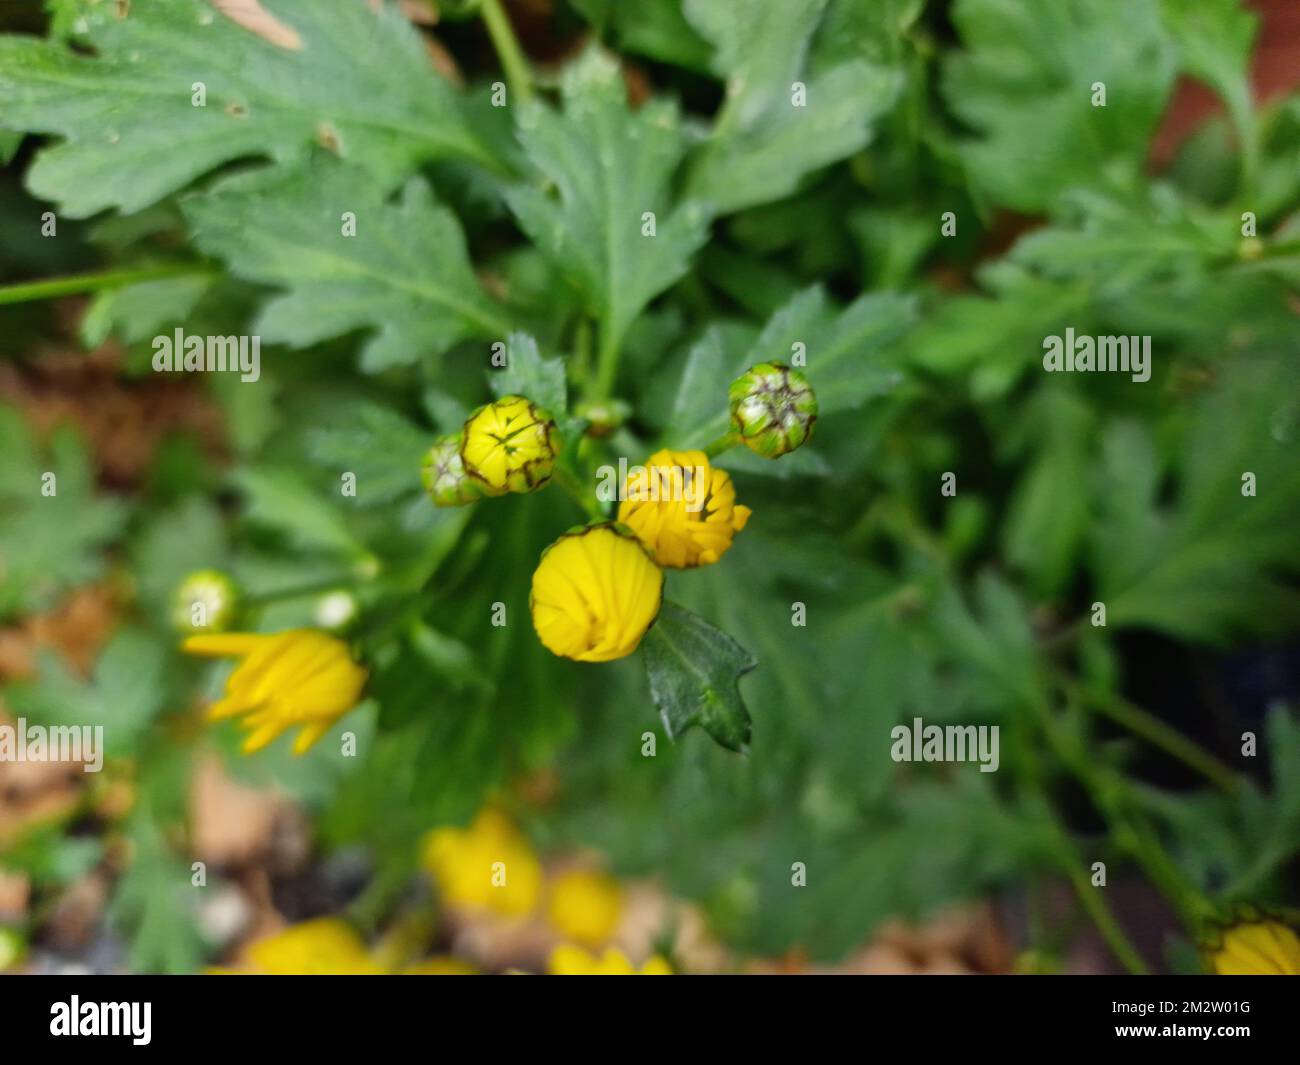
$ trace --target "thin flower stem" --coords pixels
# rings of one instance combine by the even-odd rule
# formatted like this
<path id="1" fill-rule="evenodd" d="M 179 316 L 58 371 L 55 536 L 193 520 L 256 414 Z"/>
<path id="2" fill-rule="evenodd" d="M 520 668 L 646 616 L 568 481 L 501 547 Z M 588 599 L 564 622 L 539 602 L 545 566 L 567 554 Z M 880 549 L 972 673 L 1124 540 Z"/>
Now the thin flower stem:
<path id="1" fill-rule="evenodd" d="M 585 384 L 589 381 L 591 373 L 591 352 L 592 326 L 591 319 L 584 314 L 580 314 L 575 327 L 573 339 L 573 352 L 574 374 L 577 379 Z"/>
<path id="2" fill-rule="evenodd" d="M 1117 959 L 1131 974 L 1146 975 L 1148 968 L 1101 893 L 1094 887 L 1085 871 L 1088 864 L 1069 830 L 1047 798 L 1046 768 L 1037 746 L 1030 743 L 1026 748 L 1024 758 L 1025 773 L 1019 782 L 1019 790 L 1028 811 L 1035 813 L 1047 832 L 1046 840 L 1056 861 L 1079 899 L 1081 906 Z"/>
<path id="3" fill-rule="evenodd" d="M 1084 869 L 1087 863 L 1064 828 L 1053 820 L 1053 829 L 1057 833 L 1056 844 L 1064 870 L 1082 906 L 1116 957 L 1132 975 L 1148 975 L 1149 969 L 1120 924 L 1100 891 L 1092 885 Z"/>
<path id="4" fill-rule="evenodd" d="M 703 449 L 707 457 L 711 459 L 739 445 L 740 439 L 736 433 L 729 431 L 710 443 Z"/>
<path id="5" fill-rule="evenodd" d="M 523 52 L 500 0 L 482 0 L 481 15 L 502 67 L 511 93 L 522 103 L 528 103 L 533 97 L 532 77 L 528 61 Z"/>
<path id="6" fill-rule="evenodd" d="M 594 496 L 584 491 L 583 487 L 574 474 L 566 468 L 558 465 L 553 470 L 552 479 L 592 520 L 601 520 L 606 516 Z"/>
<path id="7" fill-rule="evenodd" d="M 1235 794 L 1239 786 L 1238 776 L 1225 764 L 1148 711 L 1116 695 L 1103 696 L 1093 692 L 1074 679 L 1063 675 L 1058 679 L 1068 692 L 1081 701 L 1203 775 L 1217 787 L 1229 794 Z"/>
<path id="8" fill-rule="evenodd" d="M 358 583 L 357 577 L 352 573 L 325 580 L 319 580 L 291 586 L 248 597 L 244 602 L 249 608 L 258 608 L 278 602 L 295 599 L 337 590 L 349 590 Z"/>
<path id="9" fill-rule="evenodd" d="M 21 303 L 95 291 L 143 282 L 190 275 L 197 276 L 211 274 L 206 268 L 189 264 L 171 264 L 149 267 L 117 270 L 91 274 L 73 275 L 0 287 L 0 305 Z"/>
<path id="10" fill-rule="evenodd" d="M 589 381 L 588 394 L 585 398 L 592 403 L 603 403 L 611 397 L 617 377 L 620 355 L 618 340 L 613 334 L 607 323 L 602 322 L 597 360 L 596 373 Z"/>
<path id="11" fill-rule="evenodd" d="M 1204 919 L 1214 914 L 1214 907 L 1171 860 L 1153 831 L 1142 816 L 1131 809 L 1128 799 L 1128 783 L 1122 775 L 1093 765 L 1088 754 L 1072 736 L 1061 731 L 1045 705 L 1035 704 L 1036 716 L 1050 745 L 1064 764 L 1085 788 L 1098 811 L 1106 818 L 1115 842 L 1134 859 L 1154 885 L 1172 905 L 1190 931 L 1196 931 Z"/>

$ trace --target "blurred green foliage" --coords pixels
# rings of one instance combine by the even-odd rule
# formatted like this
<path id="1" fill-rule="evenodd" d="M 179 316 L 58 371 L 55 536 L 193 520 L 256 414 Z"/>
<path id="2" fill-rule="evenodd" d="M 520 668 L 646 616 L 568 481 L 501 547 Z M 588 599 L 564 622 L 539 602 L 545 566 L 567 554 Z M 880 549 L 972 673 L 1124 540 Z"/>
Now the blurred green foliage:
<path id="1" fill-rule="evenodd" d="M 1104 723 L 1145 663 L 1126 652 L 1126 632 L 1159 633 L 1200 654 L 1294 637 L 1297 629 L 1300 208 L 1300 97 L 1252 106 L 1246 74 L 1255 20 L 1237 0 L 954 0 L 572 0 L 562 14 L 592 38 L 527 104 L 487 105 L 497 69 L 466 53 L 464 92 L 433 72 L 417 30 L 390 4 L 262 0 L 303 44 L 284 49 L 235 25 L 202 0 L 133 0 L 128 18 L 90 0 L 51 0 L 51 36 L 0 35 L 0 155 L 16 152 L 25 190 L 0 185 L 0 218 L 86 218 L 87 251 L 67 269 L 164 267 L 176 275 L 97 292 L 82 337 L 125 344 L 129 374 L 146 375 L 155 333 L 260 334 L 262 380 L 201 382 L 224 413 L 229 462 L 217 466 L 178 437 L 163 443 L 154 478 L 128 497 L 95 491 L 84 447 L 69 428 L 40 444 L 15 410 L 0 410 L 0 616 L 13 620 L 110 571 L 134 590 L 129 619 L 87 682 L 52 661 L 5 697 L 31 717 L 76 713 L 110 725 L 110 756 L 131 763 L 142 795 L 125 828 L 137 855 L 113 909 L 140 968 L 192 969 L 204 952 L 176 883 L 188 864 L 175 836 L 194 739 L 177 722 L 219 679 L 176 659 L 167 623 L 171 591 L 190 569 L 227 568 L 259 603 L 259 628 L 312 625 L 321 592 L 347 588 L 361 608 L 349 633 L 372 669 L 368 703 L 340 725 L 360 735 L 360 758 L 340 760 L 333 736 L 294 766 L 279 747 L 237 765 L 239 774 L 275 781 L 318 811 L 322 844 L 368 843 L 379 868 L 406 869 L 423 829 L 465 817 L 521 774 L 556 767 L 555 801 L 524 813 L 539 841 L 601 847 L 619 872 L 660 874 L 743 950 L 842 955 L 884 918 L 1083 870 L 1091 860 L 1142 866 L 1185 914 L 1206 915 L 1188 897 L 1285 905 L 1300 841 L 1300 726 L 1276 706 L 1252 762 L 1220 744 L 1227 780 L 1170 788 L 1142 777 L 1151 749 Z M 753 734 L 743 757 L 694 730 L 669 743 L 639 661 L 583 666 L 548 655 L 528 624 L 529 579 L 541 549 L 582 516 L 558 490 L 437 512 L 419 492 L 420 453 L 495 392 L 525 391 L 567 420 L 565 459 L 576 478 L 660 447 L 703 447 L 726 429 L 727 382 L 751 363 L 788 359 L 799 342 L 823 411 L 812 445 L 773 464 L 737 450 L 722 456 L 754 518 L 719 565 L 668 576 L 667 596 L 719 630 L 720 670 L 739 679 Z M 913 719 L 1003 726 L 1001 771 L 891 761 L 890 728 Z M 1042 338 L 1064 332 L 1152 336 L 1152 378 L 1041 372 Z M 1147 149 L 1180 74 L 1213 88 L 1225 109 L 1155 175 Z M 51 834 L 4 859 L 48 879 L 79 867 L 82 842 Z M 581 406 L 618 397 L 633 413 L 611 438 L 579 442 Z M 8 237 L 0 245 L 14 280 L 44 273 L 46 261 Z M 1177 875 L 1151 868 L 1132 835 L 1171 854 Z M 506 370 L 490 362 L 490 342 L 510 339 Z M 44 470 L 58 472 L 56 500 L 38 494 Z M 808 888 L 790 890 L 794 861 L 807 865 Z M 630 104 L 623 70 L 651 92 Z M 1093 602 L 1107 604 L 1106 628 L 1089 624 Z"/>

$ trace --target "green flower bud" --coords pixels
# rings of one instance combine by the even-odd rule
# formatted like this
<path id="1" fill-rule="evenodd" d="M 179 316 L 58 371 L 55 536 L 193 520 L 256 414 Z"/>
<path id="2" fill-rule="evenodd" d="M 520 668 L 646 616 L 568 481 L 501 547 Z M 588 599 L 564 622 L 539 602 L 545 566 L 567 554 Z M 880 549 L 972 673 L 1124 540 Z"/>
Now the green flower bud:
<path id="1" fill-rule="evenodd" d="M 589 423 L 585 435 L 597 438 L 607 437 L 621 427 L 630 415 L 632 408 L 627 402 L 616 398 L 602 402 L 580 404 L 575 411 L 576 415 Z"/>
<path id="2" fill-rule="evenodd" d="M 816 395 L 804 374 L 779 363 L 765 362 L 752 367 L 731 383 L 729 390 L 729 404 L 732 429 L 749 449 L 764 457 L 775 459 L 799 447 L 810 438 L 818 410 Z"/>
<path id="3" fill-rule="evenodd" d="M 455 506 L 471 503 L 483 497 L 484 493 L 480 486 L 466 474 L 460 452 L 461 441 L 459 434 L 450 434 L 437 439 L 423 460 L 421 475 L 423 487 L 437 506 Z"/>
<path id="4" fill-rule="evenodd" d="M 172 621 L 177 630 L 186 633 L 219 633 L 227 630 L 232 626 L 238 611 L 240 596 L 237 586 L 228 575 L 218 570 L 208 569 L 193 572 L 186 576 L 175 592 L 172 610 Z"/>

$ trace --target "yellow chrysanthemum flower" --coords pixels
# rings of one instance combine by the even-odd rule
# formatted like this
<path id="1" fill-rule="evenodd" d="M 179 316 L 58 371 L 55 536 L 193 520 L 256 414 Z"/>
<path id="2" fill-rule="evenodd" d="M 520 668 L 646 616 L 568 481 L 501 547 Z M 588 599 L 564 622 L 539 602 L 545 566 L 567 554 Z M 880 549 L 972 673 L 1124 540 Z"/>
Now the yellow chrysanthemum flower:
<path id="1" fill-rule="evenodd" d="M 233 633 L 190 636 L 181 644 L 184 652 L 209 657 L 240 657 L 244 659 L 227 680 L 225 697 L 210 707 L 209 718 L 213 721 L 244 714 L 241 726 L 250 732 L 243 744 L 243 753 L 252 753 L 266 747 L 288 728 L 301 726 L 293 745 L 294 754 L 303 754 L 342 716 L 356 705 L 368 673 L 351 659 L 346 643 L 314 630 L 292 630 L 273 634 Z"/>
<path id="2" fill-rule="evenodd" d="M 548 915 L 551 924 L 567 939 L 592 947 L 605 943 L 617 928 L 622 913 L 622 891 L 617 881 L 606 874 L 587 870 L 574 870 L 559 875 L 551 885 Z"/>
<path id="3" fill-rule="evenodd" d="M 555 423 L 549 414 L 523 397 L 508 396 L 479 408 L 465 422 L 459 449 L 465 474 L 481 484 L 487 495 L 528 492 L 546 483 L 550 478 L 559 446 Z"/>
<path id="4" fill-rule="evenodd" d="M 530 610 L 539 639 L 554 654 L 580 661 L 597 662 L 621 658 L 634 651 L 660 610 L 664 576 L 631 533 L 605 521 L 573 530 L 560 537 L 544 551 L 531 581 Z"/>
<path id="5" fill-rule="evenodd" d="M 345 922 L 336 918 L 318 918 L 290 926 L 282 931 L 254 942 L 245 950 L 251 972 L 273 975 L 372 975 L 384 973 L 384 969 L 371 957 L 359 935 Z"/>
<path id="6" fill-rule="evenodd" d="M 628 475 L 618 520 L 631 528 L 661 567 L 688 568 L 714 563 L 730 548 L 734 535 L 746 526 L 751 510 L 735 502 L 735 488 L 727 472 L 712 467 L 703 451 L 672 451 L 664 449 L 652 455 L 644 467 L 637 467 Z"/>
<path id="7" fill-rule="evenodd" d="M 1295 929 L 1280 921 L 1271 919 L 1244 920 L 1223 930 L 1221 943 L 1209 953 L 1209 962 L 1217 975 L 1300 975 L 1300 937 Z"/>
<path id="8" fill-rule="evenodd" d="M 664 958 L 658 954 L 652 955 L 638 970 L 624 953 L 616 948 L 608 948 L 599 957 L 574 944 L 560 944 L 553 949 L 548 959 L 548 972 L 552 975 L 672 975 L 672 969 Z"/>
<path id="9" fill-rule="evenodd" d="M 532 912 L 537 905 L 542 883 L 542 868 L 529 843 L 508 818 L 495 809 L 483 809 L 468 828 L 442 827 L 429 832 L 423 844 L 423 865 L 433 875 L 443 899 L 453 904 L 489 909 L 511 916 L 521 916 Z"/>

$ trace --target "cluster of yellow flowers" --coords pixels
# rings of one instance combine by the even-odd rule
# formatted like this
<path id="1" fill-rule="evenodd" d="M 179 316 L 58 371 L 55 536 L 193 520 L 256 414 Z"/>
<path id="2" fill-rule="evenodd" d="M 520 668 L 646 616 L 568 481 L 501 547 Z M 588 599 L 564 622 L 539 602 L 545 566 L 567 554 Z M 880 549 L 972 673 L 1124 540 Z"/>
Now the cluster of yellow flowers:
<path id="1" fill-rule="evenodd" d="M 498 809 L 487 807 L 466 828 L 442 827 L 429 832 L 422 848 L 422 864 L 436 882 L 441 898 L 451 906 L 478 912 L 489 911 L 508 918 L 525 919 L 541 914 L 562 940 L 550 952 L 546 970 L 553 975 L 664 975 L 672 973 L 667 960 L 654 954 L 638 969 L 622 950 L 610 944 L 623 916 L 623 891 L 616 880 L 604 873 L 584 868 L 569 869 L 546 880 L 541 863 L 523 833 Z"/>
<path id="2" fill-rule="evenodd" d="M 662 600 L 664 568 L 684 569 L 715 563 L 730 548 L 735 534 L 744 528 L 751 510 L 735 502 L 735 488 L 727 472 L 712 467 L 704 451 L 658 451 L 643 466 L 632 469 L 624 485 L 617 522 L 599 522 L 569 531 L 545 551 L 533 576 L 530 603 L 534 625 L 542 643 L 556 655 L 583 661 L 606 661 L 632 654 L 658 614 Z"/>
<path id="3" fill-rule="evenodd" d="M 532 579 L 530 610 L 540 641 L 554 654 L 580 661 L 606 661 L 632 654 L 657 616 L 663 599 L 663 568 L 686 569 L 718 562 L 747 522 L 751 510 L 738 504 L 730 475 L 712 466 L 707 452 L 663 450 L 654 453 L 643 467 L 635 467 L 622 485 L 617 520 L 600 519 L 568 531 L 544 551 Z M 526 397 L 510 395 L 479 408 L 465 422 L 460 433 L 438 439 L 426 457 L 422 475 L 427 492 L 438 506 L 460 505 L 488 496 L 530 491 L 548 482 L 555 473 L 560 446 L 553 417 Z M 768 458 L 776 458 L 805 443 L 817 416 L 817 399 L 803 374 L 777 363 L 761 363 L 734 380 L 729 390 L 731 429 L 721 446 L 739 443 Z"/>
<path id="4" fill-rule="evenodd" d="M 686 569 L 715 563 L 725 554 L 750 517 L 750 509 L 737 503 L 734 485 L 726 472 L 713 467 L 706 452 L 662 450 L 652 454 L 644 467 L 634 467 L 624 482 L 616 520 L 601 519 L 566 532 L 543 552 L 532 578 L 529 609 L 540 640 L 554 654 L 580 661 L 606 661 L 632 654 L 658 615 L 662 603 L 665 568 Z M 342 640 L 319 631 L 300 629 L 268 634 L 223 632 L 237 613 L 240 598 L 230 579 L 215 571 L 201 571 L 179 588 L 175 611 L 180 627 L 207 630 L 184 640 L 183 650 L 194 655 L 239 658 L 222 698 L 208 712 L 212 721 L 237 716 L 248 733 L 242 748 L 247 754 L 263 749 L 287 729 L 298 728 L 293 753 L 303 754 L 358 702 L 368 675 Z M 439 506 L 463 505 L 488 497 L 533 491 L 552 480 L 561 446 L 554 417 L 524 396 L 509 395 L 477 408 L 465 421 L 460 432 L 437 439 L 424 459 L 421 481 Z M 735 380 L 729 390 L 731 429 L 725 444 L 742 443 L 758 454 L 774 459 L 807 441 L 817 414 L 816 398 L 802 374 L 776 363 L 762 363 Z"/>

